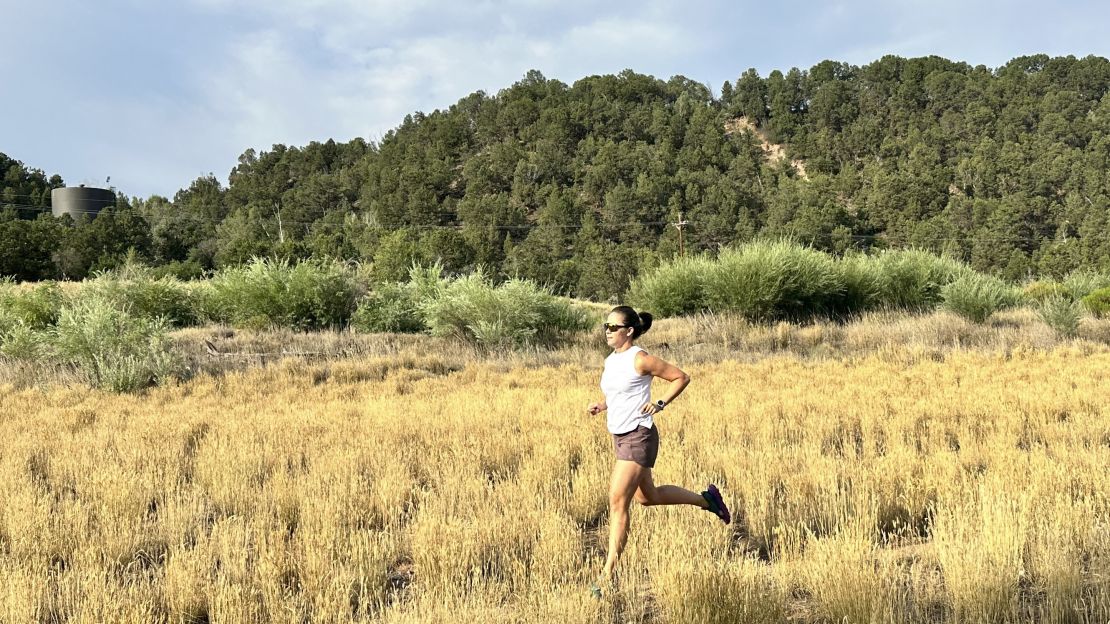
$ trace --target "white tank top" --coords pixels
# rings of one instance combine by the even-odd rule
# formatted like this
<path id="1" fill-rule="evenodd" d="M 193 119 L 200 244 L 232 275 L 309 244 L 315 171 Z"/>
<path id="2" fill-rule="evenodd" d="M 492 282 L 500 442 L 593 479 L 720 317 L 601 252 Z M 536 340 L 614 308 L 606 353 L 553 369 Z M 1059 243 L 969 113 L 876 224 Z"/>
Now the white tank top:
<path id="1" fill-rule="evenodd" d="M 637 372 L 635 366 L 636 354 L 644 349 L 637 346 L 633 346 L 621 353 L 614 352 L 606 358 L 600 385 L 606 399 L 607 409 L 607 428 L 611 434 L 620 434 L 632 431 L 641 425 L 649 428 L 653 427 L 652 416 L 641 414 L 641 409 L 649 400 L 653 374 L 642 375 Z"/>

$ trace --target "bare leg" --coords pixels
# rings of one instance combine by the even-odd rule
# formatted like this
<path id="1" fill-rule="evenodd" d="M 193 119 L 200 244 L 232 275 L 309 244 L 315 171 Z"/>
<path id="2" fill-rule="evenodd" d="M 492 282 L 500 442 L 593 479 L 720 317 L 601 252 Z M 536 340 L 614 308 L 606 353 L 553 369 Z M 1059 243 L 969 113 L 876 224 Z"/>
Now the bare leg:
<path id="1" fill-rule="evenodd" d="M 709 509 L 709 503 L 699 494 L 674 485 L 654 486 L 651 469 L 644 469 L 645 473 L 642 477 L 634 497 L 637 503 L 645 506 L 666 505 L 692 505 L 705 509 Z"/>
<path id="2" fill-rule="evenodd" d="M 626 543 L 630 525 L 629 510 L 632 500 L 645 472 L 649 470 L 631 461 L 623 460 L 616 460 L 612 473 L 609 492 L 609 544 L 606 561 L 601 574 L 601 580 L 610 581 Z"/>

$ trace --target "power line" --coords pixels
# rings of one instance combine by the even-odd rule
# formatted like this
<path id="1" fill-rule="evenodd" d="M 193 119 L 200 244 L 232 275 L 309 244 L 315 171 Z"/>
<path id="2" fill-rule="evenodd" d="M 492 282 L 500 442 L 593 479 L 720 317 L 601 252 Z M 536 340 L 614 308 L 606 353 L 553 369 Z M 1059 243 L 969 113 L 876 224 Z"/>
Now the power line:
<path id="1" fill-rule="evenodd" d="M 43 206 L 7 203 L 0 203 L 0 208 L 12 208 L 24 211 L 31 211 L 46 212 L 54 210 L 49 206 Z M 67 209 L 66 212 L 77 212 L 87 214 L 97 214 L 103 210 L 81 209 Z M 107 205 L 103 207 L 106 209 L 116 207 Z"/>
<path id="2" fill-rule="evenodd" d="M 37 195 L 27 194 L 6 194 L 6 193 L 2 195 L 5 197 L 15 197 L 32 198 L 41 197 L 42 195 L 41 193 Z M 51 188 L 46 190 L 52 190 Z"/>
<path id="3" fill-rule="evenodd" d="M 586 224 L 551 224 L 547 223 L 501 224 L 458 223 L 450 224 L 413 224 L 390 226 L 363 222 L 362 227 L 394 231 L 407 229 L 411 230 L 446 229 L 460 230 L 468 228 L 473 229 L 486 229 L 508 231 L 529 230 L 537 228 L 566 229 L 583 229 Z M 851 234 L 846 237 L 857 241 L 898 239 L 904 242 L 1035 242 L 1054 239 L 1046 236 L 958 236 L 936 237 L 905 237 L 888 234 Z M 680 240 L 680 253 L 684 253 L 684 229 L 689 226 L 696 228 L 696 223 L 685 219 L 681 213 L 679 222 L 661 221 L 621 221 L 621 224 L 635 224 L 645 226 L 673 226 L 678 229 Z M 53 211 L 51 207 L 4 203 L 0 207 L 26 211 L 48 212 Z M 307 221 L 282 219 L 283 224 L 304 225 L 319 225 L 335 227 L 343 227 L 343 223 L 326 223 L 321 220 Z M 187 214 L 193 222 L 208 222 L 219 225 L 225 221 L 207 220 L 200 216 Z M 104 210 L 86 210 L 78 209 L 65 212 L 95 215 L 100 214 Z M 457 217 L 457 213 L 431 213 L 443 216 Z M 595 224 L 595 227 L 604 227 L 604 224 Z M 108 205 L 106 209 L 115 208 Z M 1074 239 L 1081 240 L 1081 236 Z"/>
<path id="4" fill-rule="evenodd" d="M 0 198 L 7 197 L 17 197 L 31 199 L 42 197 L 42 195 L 16 194 L 4 194 L 0 193 Z M 67 201 L 104 201 L 103 199 L 91 198 L 67 198 Z M 79 187 L 65 187 L 68 188 L 81 188 Z"/>
<path id="5" fill-rule="evenodd" d="M 524 230 L 538 228 L 581 229 L 586 224 L 559 224 L 537 223 L 515 224 L 484 224 L 472 223 L 442 224 L 414 224 L 391 226 L 368 223 L 363 223 L 363 227 L 393 230 L 414 229 L 460 229 L 469 228 L 511 230 Z M 341 223 L 326 223 L 321 220 L 309 221 L 281 219 L 284 224 L 311 225 L 324 225 L 336 227 L 343 227 Z M 45 212 L 52 210 L 47 207 L 25 206 L 15 204 L 3 204 L 4 207 L 16 208 L 26 211 L 34 211 Z M 671 224 L 667 221 L 638 221 L 634 222 L 622 221 L 622 225 L 631 223 L 649 226 L 664 226 Z M 98 214 L 103 211 L 86 210 L 66 211 L 68 212 L 78 212 L 82 214 Z M 195 221 L 205 221 L 194 215 L 189 215 Z M 209 221 L 217 225 L 225 221 Z"/>

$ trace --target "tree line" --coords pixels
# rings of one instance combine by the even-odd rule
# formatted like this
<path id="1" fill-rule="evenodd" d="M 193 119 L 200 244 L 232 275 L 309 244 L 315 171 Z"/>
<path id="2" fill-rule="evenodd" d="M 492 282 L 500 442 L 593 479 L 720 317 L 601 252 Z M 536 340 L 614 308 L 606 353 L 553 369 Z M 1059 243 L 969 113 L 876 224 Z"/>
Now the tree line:
<path id="1" fill-rule="evenodd" d="M 225 184 L 212 175 L 200 177 L 172 197 L 120 198 L 115 208 L 86 224 L 43 216 L 50 190 L 63 182 L 0 154 L 0 273 L 23 279 L 78 278 L 122 262 L 129 251 L 165 271 L 188 278 L 258 256 L 285 259 L 327 257 L 365 260 L 379 280 L 403 279 L 414 262 L 440 262 L 449 272 L 462 273 L 481 266 L 496 277 L 526 277 L 568 294 L 603 299 L 624 293 L 634 275 L 678 254 L 681 234 L 685 253 L 715 253 L 722 247 L 763 237 L 786 237 L 836 255 L 859 250 L 914 247 L 952 255 L 977 269 L 1017 281 L 1034 274 L 1059 277 L 1079 268 L 1110 270 L 1110 62 L 1105 57 L 1023 56 L 995 69 L 942 59 L 887 56 L 861 67 L 833 61 L 765 76 L 750 68 L 718 90 L 678 75 L 666 81 L 627 70 L 617 75 L 590 76 L 568 85 L 533 71 L 495 95 L 474 92 L 444 110 L 410 114 L 379 142 L 331 140 L 243 153 Z M 784 158 L 768 155 L 768 144 L 782 145 Z"/>

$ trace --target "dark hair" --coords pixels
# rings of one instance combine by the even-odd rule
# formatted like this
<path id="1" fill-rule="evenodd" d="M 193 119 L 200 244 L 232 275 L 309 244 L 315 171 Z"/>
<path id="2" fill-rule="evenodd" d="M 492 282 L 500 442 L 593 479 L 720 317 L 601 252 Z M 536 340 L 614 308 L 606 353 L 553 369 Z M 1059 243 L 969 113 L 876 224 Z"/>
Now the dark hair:
<path id="1" fill-rule="evenodd" d="M 632 338 L 637 338 L 646 332 L 651 328 L 653 321 L 653 315 L 646 312 L 637 313 L 634 309 L 628 306 L 617 306 L 609 312 L 620 314 L 625 324 L 633 328 Z"/>

